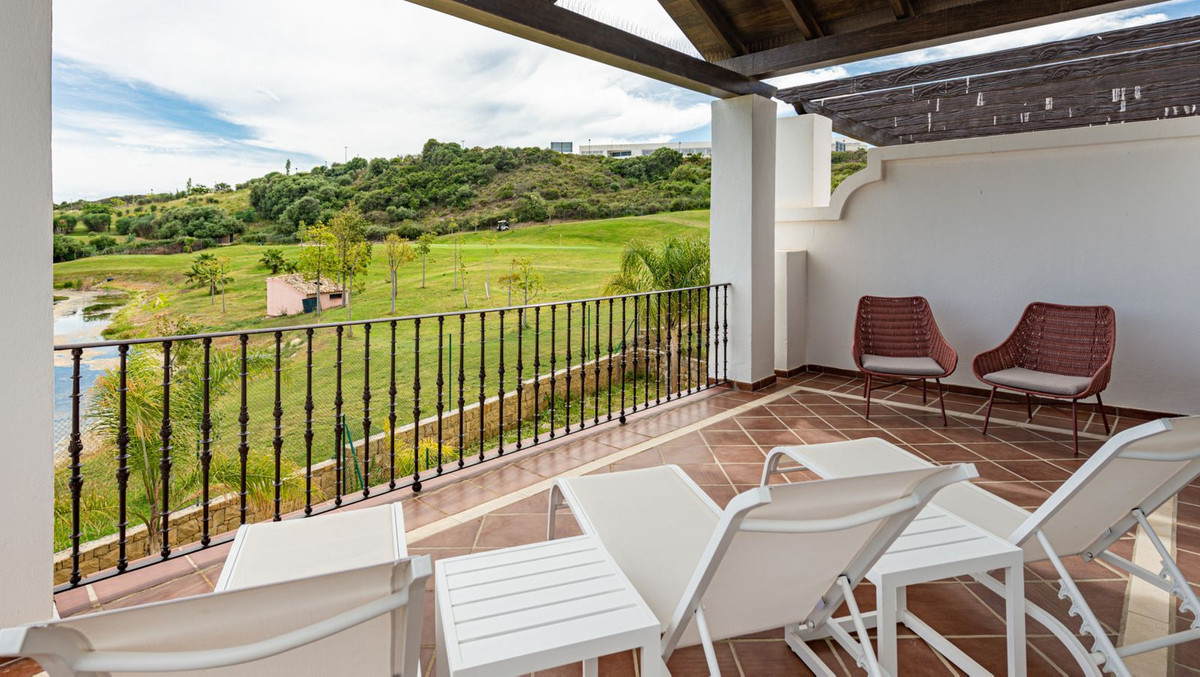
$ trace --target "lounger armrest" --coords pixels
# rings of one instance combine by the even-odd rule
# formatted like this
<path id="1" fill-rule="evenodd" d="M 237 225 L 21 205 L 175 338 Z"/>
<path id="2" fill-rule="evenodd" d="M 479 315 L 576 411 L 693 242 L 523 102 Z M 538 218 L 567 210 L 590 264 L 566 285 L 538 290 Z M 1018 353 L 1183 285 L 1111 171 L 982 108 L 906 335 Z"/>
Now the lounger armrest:
<path id="1" fill-rule="evenodd" d="M 761 479 L 760 486 L 766 486 L 771 475 L 798 471 L 807 469 L 802 460 L 800 459 L 792 452 L 790 447 L 774 447 L 768 454 L 765 462 Z M 779 466 L 780 461 L 785 457 L 795 464 L 781 469 Z"/>

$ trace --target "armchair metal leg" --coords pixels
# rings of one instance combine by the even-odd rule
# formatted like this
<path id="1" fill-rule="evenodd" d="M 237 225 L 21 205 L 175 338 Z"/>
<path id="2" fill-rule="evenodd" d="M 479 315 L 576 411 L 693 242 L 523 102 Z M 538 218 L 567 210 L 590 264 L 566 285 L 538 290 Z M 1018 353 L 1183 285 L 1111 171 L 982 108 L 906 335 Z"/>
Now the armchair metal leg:
<path id="1" fill-rule="evenodd" d="M 1097 393 L 1096 398 L 1097 398 L 1098 408 L 1101 415 L 1106 435 L 1111 434 L 1110 428 L 1100 393 Z"/>
<path id="2" fill-rule="evenodd" d="M 1078 432 L 1078 399 L 1072 399 L 1072 410 L 1073 434 L 1074 456 L 1078 457 L 1079 453 Z"/>
<path id="3" fill-rule="evenodd" d="M 869 421 L 871 398 L 871 382 L 872 378 L 870 374 L 866 374 L 864 392 L 866 400 L 866 406 L 865 419 Z"/>
<path id="4" fill-rule="evenodd" d="M 934 380 L 937 385 L 938 399 L 941 409 L 943 421 L 943 426 L 948 426 L 948 421 L 945 408 L 943 391 L 942 389 L 942 385 L 939 378 Z"/>
<path id="5" fill-rule="evenodd" d="M 922 392 L 923 404 L 927 404 L 927 393 L 928 389 L 927 387 L 928 379 L 922 379 Z"/>
<path id="6" fill-rule="evenodd" d="M 1030 394 L 1026 392 L 1027 416 L 1027 422 L 1032 421 L 1033 415 L 1032 398 Z"/>
<path id="7" fill-rule="evenodd" d="M 993 404 L 997 389 L 996 387 L 993 387 L 989 397 L 988 403 L 985 415 L 985 421 L 982 433 L 986 436 Z"/>

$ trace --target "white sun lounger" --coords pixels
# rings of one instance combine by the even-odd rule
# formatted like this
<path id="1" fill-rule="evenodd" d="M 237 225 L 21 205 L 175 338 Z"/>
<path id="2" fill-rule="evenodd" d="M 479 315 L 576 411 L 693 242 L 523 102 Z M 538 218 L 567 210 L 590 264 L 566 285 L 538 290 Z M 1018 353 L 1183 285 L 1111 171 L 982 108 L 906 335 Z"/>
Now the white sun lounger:
<path id="1" fill-rule="evenodd" d="M 662 658 L 665 662 L 677 647 L 702 643 L 711 674 L 720 675 L 713 641 L 785 626 L 823 627 L 844 601 L 855 619 L 858 643 L 837 623 L 828 624 L 846 645 L 859 647 L 855 659 L 873 676 L 881 673 L 851 590 L 939 489 L 975 476 L 972 465 L 956 465 L 842 479 L 759 487 L 734 497 L 723 512 L 677 465 L 557 480 L 551 492 L 548 536 L 553 540 L 556 509 L 568 505 L 583 531 L 601 542 L 659 620 L 662 627 Z M 803 646 L 802 658 L 817 674 L 832 674 L 815 653 Z"/>
<path id="2" fill-rule="evenodd" d="M 0 630 L 0 655 L 27 656 L 37 660 L 51 677 L 100 674 L 137 674 L 281 676 L 354 674 L 420 677 L 419 650 L 426 580 L 433 574 L 429 556 L 407 557 L 403 542 L 403 517 L 399 503 L 313 518 L 243 527 L 214 593 Z"/>
<path id="3" fill-rule="evenodd" d="M 949 486 L 930 502 L 1023 548 L 1026 562 L 1049 560 L 1060 577 L 1060 596 L 1069 599 L 1071 616 L 1081 616 L 1081 633 L 1092 635 L 1094 647 L 1088 652 L 1078 637 L 1043 609 L 1026 601 L 1026 613 L 1053 632 L 1070 650 L 1085 672 L 1099 675 L 1101 669 L 1121 676 L 1131 675 L 1122 658 L 1200 638 L 1200 619 L 1192 622 L 1190 629 L 1120 648 L 1113 644 L 1061 560 L 1076 555 L 1087 561 L 1098 559 L 1165 590 L 1181 600 L 1181 611 L 1200 614 L 1200 602 L 1164 544 L 1145 519 L 1200 475 L 1200 416 L 1152 421 L 1114 435 L 1033 514 L 979 487 L 968 484 Z M 764 468 L 763 483 L 771 474 L 805 468 L 822 477 L 848 477 L 874 472 L 936 467 L 931 463 L 882 440 L 873 438 L 843 442 L 772 449 Z M 1162 560 L 1162 572 L 1149 571 L 1107 549 L 1136 525 L 1140 525 Z M 1003 584 L 987 574 L 974 577 L 995 592 L 1003 594 Z M 799 466 L 778 467 L 784 457 Z"/>

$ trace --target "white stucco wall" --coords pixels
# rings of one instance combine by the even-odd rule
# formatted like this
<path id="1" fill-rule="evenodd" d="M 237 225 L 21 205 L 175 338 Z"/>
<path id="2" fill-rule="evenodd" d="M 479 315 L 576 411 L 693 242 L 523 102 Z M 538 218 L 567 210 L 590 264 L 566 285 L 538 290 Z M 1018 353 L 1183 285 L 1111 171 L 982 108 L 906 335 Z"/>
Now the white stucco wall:
<path id="1" fill-rule="evenodd" d="M 51 4 L 45 0 L 5 0 L 0 6 L 0 165 L 0 232 L 5 240 L 0 250 L 0 287 L 12 291 L 5 300 L 5 320 L 0 325 L 0 467 L 0 627 L 49 618 L 52 612 L 51 586 L 53 498 L 52 416 L 53 400 L 52 340 L 51 131 Z"/>
<path id="2" fill-rule="evenodd" d="M 861 294 L 927 296 L 944 334 L 960 355 L 959 369 L 949 382 L 979 386 L 970 369 L 972 356 L 1003 341 L 1029 301 L 1112 305 L 1119 321 L 1112 383 L 1104 395 L 1106 404 L 1184 413 L 1200 411 L 1200 117 L 876 149 L 870 150 L 870 166 L 838 188 L 829 207 L 802 210 L 776 226 L 777 248 L 807 250 L 807 363 L 849 369 L 853 311 Z"/>

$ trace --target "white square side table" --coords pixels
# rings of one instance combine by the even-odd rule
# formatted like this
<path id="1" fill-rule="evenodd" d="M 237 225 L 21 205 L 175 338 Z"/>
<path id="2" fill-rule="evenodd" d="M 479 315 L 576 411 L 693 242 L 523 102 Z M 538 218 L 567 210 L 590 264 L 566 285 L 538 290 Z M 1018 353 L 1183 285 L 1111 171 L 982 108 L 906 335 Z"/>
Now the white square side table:
<path id="1" fill-rule="evenodd" d="M 468 677 L 518 675 L 583 661 L 585 677 L 597 675 L 597 657 L 640 647 L 642 676 L 665 675 L 660 653 L 660 623 L 601 545 L 586 535 L 564 539 L 440 560 L 435 565 L 437 654 L 436 665 L 438 677 Z"/>
<path id="2" fill-rule="evenodd" d="M 1023 551 L 1016 546 L 935 506 L 928 505 L 865 576 L 876 587 L 877 611 L 862 615 L 868 626 L 877 628 L 877 656 L 880 666 L 887 674 L 898 675 L 896 622 L 902 623 L 968 675 L 981 677 L 992 674 L 906 608 L 906 587 L 913 585 L 1001 569 L 1005 572 L 1008 676 L 1024 675 L 1026 670 Z M 800 631 L 800 638 L 812 639 L 829 633 Z M 837 620 L 846 628 L 853 630 L 847 618 Z M 854 656 L 856 649 L 845 647 Z"/>

